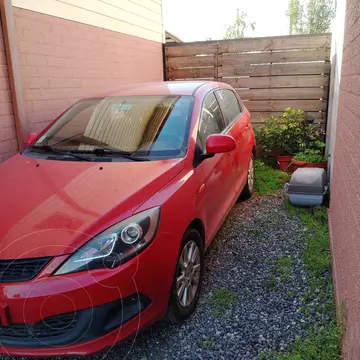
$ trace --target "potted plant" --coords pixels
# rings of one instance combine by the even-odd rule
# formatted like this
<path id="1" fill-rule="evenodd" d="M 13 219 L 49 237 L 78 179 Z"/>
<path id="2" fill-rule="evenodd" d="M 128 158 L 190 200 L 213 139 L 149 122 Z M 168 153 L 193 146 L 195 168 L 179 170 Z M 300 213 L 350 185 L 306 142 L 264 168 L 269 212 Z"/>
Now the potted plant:
<path id="1" fill-rule="evenodd" d="M 314 149 L 320 149 L 324 146 L 323 142 L 319 140 L 323 132 L 306 118 L 304 111 L 297 109 L 287 108 L 282 114 L 280 118 L 271 116 L 263 120 L 263 124 L 257 128 L 255 133 L 258 144 L 262 146 L 263 152 L 268 155 L 272 154 L 276 156 L 278 165 L 280 170 L 291 170 L 292 160 L 295 154 L 304 151 L 309 148 Z"/>
<path id="2" fill-rule="evenodd" d="M 327 157 L 323 156 L 320 150 L 312 149 L 307 149 L 304 151 L 296 154 L 293 160 L 292 161 L 293 169 L 294 171 L 299 168 L 307 167 L 318 168 L 324 168 L 324 170 L 327 166 Z"/>

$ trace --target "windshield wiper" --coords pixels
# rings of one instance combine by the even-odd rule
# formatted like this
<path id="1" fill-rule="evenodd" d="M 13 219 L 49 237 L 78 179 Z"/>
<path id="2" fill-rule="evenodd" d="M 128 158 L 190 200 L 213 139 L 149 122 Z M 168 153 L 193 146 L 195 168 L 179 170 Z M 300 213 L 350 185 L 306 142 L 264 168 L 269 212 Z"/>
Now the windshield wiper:
<path id="1" fill-rule="evenodd" d="M 70 156 L 71 157 L 85 161 L 90 161 L 92 160 L 88 157 L 75 154 L 69 151 L 66 151 L 60 150 L 48 145 L 33 145 L 29 148 L 34 149 L 38 149 L 42 150 L 46 152 L 50 152 L 62 155 Z"/>
<path id="2" fill-rule="evenodd" d="M 97 156 L 118 156 L 127 159 L 135 161 L 148 161 L 151 159 L 144 157 L 137 157 L 130 153 L 114 150 L 107 148 L 95 148 L 91 150 L 77 151 L 79 150 L 74 151 L 77 153 L 80 153 L 93 154 Z M 72 155 L 75 152 L 71 151 Z"/>

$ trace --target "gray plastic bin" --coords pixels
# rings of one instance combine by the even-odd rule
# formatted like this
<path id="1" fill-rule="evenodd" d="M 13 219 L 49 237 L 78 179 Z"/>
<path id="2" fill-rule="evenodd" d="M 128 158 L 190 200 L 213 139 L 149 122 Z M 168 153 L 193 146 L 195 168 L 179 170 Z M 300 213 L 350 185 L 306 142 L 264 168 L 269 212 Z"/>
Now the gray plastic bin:
<path id="1" fill-rule="evenodd" d="M 290 202 L 294 205 L 307 206 L 317 206 L 322 204 L 328 187 L 328 181 L 326 173 L 324 169 L 316 168 L 300 168 L 295 171 L 291 177 L 290 182 L 284 186 L 288 194 Z"/>

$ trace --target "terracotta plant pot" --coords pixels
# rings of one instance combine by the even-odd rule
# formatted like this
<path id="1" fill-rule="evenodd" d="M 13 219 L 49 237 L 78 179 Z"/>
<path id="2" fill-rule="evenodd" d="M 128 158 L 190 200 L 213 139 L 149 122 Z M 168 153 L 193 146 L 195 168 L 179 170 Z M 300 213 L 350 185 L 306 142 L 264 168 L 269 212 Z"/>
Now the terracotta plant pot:
<path id="1" fill-rule="evenodd" d="M 279 166 L 279 170 L 284 171 L 292 171 L 292 167 L 291 163 L 293 158 L 293 156 L 289 155 L 276 155 L 278 166 Z"/>
<path id="2" fill-rule="evenodd" d="M 292 164 L 293 170 L 294 171 L 298 169 L 299 168 L 322 168 L 326 169 L 327 167 L 327 162 L 320 163 L 316 164 L 308 162 L 293 160 Z"/>

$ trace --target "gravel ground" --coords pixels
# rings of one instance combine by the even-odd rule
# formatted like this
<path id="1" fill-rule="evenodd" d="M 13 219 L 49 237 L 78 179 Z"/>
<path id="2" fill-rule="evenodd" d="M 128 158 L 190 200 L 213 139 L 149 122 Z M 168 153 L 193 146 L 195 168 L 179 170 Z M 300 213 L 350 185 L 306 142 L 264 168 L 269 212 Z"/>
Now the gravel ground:
<path id="1" fill-rule="evenodd" d="M 299 337 L 307 336 L 308 326 L 319 326 L 326 321 L 326 311 L 318 311 L 320 302 L 307 294 L 318 292 L 310 289 L 306 271 L 300 255 L 303 250 L 304 234 L 304 227 L 295 217 L 290 217 L 284 208 L 282 196 L 263 196 L 235 205 L 210 248 L 205 257 L 206 267 L 201 297 L 195 314 L 180 327 L 161 321 L 139 335 L 134 342 L 130 340 L 106 353 L 94 356 L 90 359 L 168 360 L 173 359 L 259 359 L 262 353 L 285 350 Z M 304 311 L 305 302 L 310 310 Z"/>

